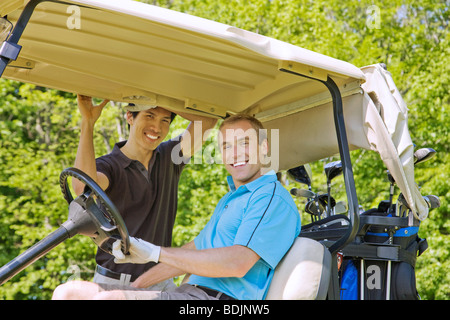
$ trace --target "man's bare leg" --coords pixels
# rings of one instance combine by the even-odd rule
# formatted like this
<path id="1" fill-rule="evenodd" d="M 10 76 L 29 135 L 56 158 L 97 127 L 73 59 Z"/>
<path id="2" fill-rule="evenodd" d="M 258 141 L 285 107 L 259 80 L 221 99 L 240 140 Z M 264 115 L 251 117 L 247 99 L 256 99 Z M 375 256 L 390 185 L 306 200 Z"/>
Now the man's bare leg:
<path id="1" fill-rule="evenodd" d="M 85 281 L 70 281 L 66 283 L 58 286 L 54 291 L 53 295 L 52 300 L 90 300 L 95 298 L 97 294 L 101 293 L 100 287 L 96 283 Z"/>

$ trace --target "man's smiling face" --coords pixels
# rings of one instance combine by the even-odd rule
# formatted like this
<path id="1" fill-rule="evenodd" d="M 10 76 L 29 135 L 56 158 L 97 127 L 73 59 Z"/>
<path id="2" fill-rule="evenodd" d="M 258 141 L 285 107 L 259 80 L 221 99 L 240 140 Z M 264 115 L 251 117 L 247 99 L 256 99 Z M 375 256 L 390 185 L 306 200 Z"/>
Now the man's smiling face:
<path id="1" fill-rule="evenodd" d="M 221 128 L 219 138 L 219 144 L 222 154 L 222 159 L 226 169 L 232 177 L 236 188 L 254 180 L 261 176 L 261 170 L 262 166 L 260 161 L 260 157 L 267 153 L 267 140 L 264 140 L 259 146 L 258 139 L 258 134 L 249 121 L 242 120 L 237 122 L 225 125 Z"/>
<path id="2" fill-rule="evenodd" d="M 130 138 L 133 137 L 139 146 L 147 150 L 155 150 L 158 145 L 164 140 L 168 133 L 171 120 L 171 112 L 162 108 L 158 107 L 139 112 L 135 118 L 128 116 L 128 122 L 130 125 Z"/>

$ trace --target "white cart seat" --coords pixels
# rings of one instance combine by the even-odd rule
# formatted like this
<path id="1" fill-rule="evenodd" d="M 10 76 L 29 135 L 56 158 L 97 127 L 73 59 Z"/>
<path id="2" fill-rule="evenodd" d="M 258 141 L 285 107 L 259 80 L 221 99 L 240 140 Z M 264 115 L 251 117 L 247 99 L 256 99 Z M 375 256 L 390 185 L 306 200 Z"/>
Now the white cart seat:
<path id="1" fill-rule="evenodd" d="M 330 280 L 331 268 L 331 255 L 328 249 L 323 245 L 317 241 L 307 238 L 298 237 L 294 242 L 292 246 L 288 252 L 280 262 L 277 267 L 265 300 L 323 300 L 326 298 Z"/>

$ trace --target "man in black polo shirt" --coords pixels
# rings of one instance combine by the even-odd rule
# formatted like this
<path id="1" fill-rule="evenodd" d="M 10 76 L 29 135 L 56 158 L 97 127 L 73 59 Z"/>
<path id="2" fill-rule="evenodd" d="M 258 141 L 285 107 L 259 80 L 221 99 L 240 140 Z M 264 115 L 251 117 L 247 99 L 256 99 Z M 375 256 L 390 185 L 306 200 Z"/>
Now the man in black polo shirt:
<path id="1" fill-rule="evenodd" d="M 161 107 L 144 105 L 128 105 L 126 118 L 130 129 L 128 140 L 117 143 L 111 153 L 95 159 L 93 139 L 95 124 L 108 101 L 104 101 L 98 106 L 93 106 L 91 97 L 78 95 L 78 105 L 82 118 L 80 139 L 75 162 L 75 166 L 93 178 L 112 200 L 123 217 L 130 235 L 163 246 L 170 246 L 177 207 L 177 193 L 179 180 L 182 170 L 189 159 L 202 145 L 204 132 L 215 125 L 216 119 L 186 114 L 179 114 L 190 121 L 202 121 L 202 130 L 195 130 L 192 122 L 181 136 L 164 142 L 175 114 Z M 149 263 L 144 265 L 130 264 L 115 264 L 113 256 L 99 249 L 96 256 L 97 267 L 93 282 L 127 285 L 155 264 Z M 79 195 L 83 192 L 84 184 L 74 178 L 73 185 L 75 193 Z M 177 154 L 178 161 L 172 161 L 172 151 L 181 150 L 181 154 Z M 171 282 L 166 282 L 157 285 L 155 289 L 164 289 Z"/>

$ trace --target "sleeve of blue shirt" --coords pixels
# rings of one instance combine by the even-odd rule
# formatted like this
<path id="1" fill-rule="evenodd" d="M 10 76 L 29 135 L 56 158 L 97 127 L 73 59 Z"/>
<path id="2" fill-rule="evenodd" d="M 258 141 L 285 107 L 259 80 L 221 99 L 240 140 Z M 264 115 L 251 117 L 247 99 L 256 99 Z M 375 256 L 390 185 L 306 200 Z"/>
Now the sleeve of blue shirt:
<path id="1" fill-rule="evenodd" d="M 300 219 L 298 211 L 292 199 L 286 190 L 278 183 L 276 185 L 277 190 L 274 192 L 273 185 L 269 188 L 265 188 L 260 192 L 256 192 L 249 201 L 242 221 L 235 238 L 234 244 L 245 246 L 251 249 L 261 257 L 273 270 L 289 249 L 293 242 L 300 232 Z"/>

